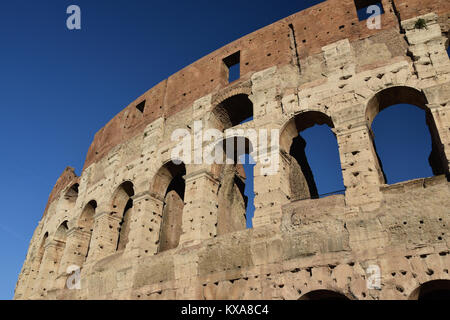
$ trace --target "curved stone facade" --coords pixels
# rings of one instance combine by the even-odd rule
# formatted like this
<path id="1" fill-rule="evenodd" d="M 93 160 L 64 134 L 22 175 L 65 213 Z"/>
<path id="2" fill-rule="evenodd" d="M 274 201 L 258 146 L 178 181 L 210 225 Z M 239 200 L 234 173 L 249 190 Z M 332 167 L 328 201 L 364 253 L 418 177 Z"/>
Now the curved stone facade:
<path id="1" fill-rule="evenodd" d="M 447 54 L 450 7 L 448 0 L 383 0 L 382 29 L 368 29 L 365 21 L 358 21 L 354 0 L 329 0 L 248 35 L 203 58 L 160 83 L 128 106 L 97 133 L 89 150 L 82 174 L 79 178 L 71 168 L 65 169 L 52 191 L 43 217 L 35 231 L 15 292 L 15 299 L 311 299 L 337 294 L 350 299 L 416 299 L 435 290 L 450 290 L 450 218 L 447 208 L 450 203 L 448 176 L 450 153 L 450 62 Z M 171 151 L 176 144 L 170 137 L 177 128 L 193 129 L 195 121 L 200 121 L 203 128 L 232 129 L 276 129 L 280 131 L 279 148 L 259 149 L 255 171 L 255 212 L 252 229 L 245 229 L 245 196 L 241 190 L 246 179 L 241 165 L 172 164 Z M 387 186 L 373 142 L 372 120 L 384 108 L 399 103 L 414 104 L 425 110 L 433 142 L 430 163 L 436 176 Z M 329 125 L 335 133 L 339 148 L 345 194 L 316 199 L 311 175 L 292 153 L 293 140 L 300 131 L 317 123 Z M 69 266 L 80 266 L 80 288 L 67 289 Z M 261 169 L 273 155 L 279 158 L 279 169 L 275 175 L 263 174 Z M 228 66 L 240 61 L 240 79 L 228 83 Z M 372 287 L 367 283 L 379 271 L 379 286 Z M 420 18 L 427 24 L 425 29 L 416 24 Z M 240 124 L 249 114 L 254 120 Z"/>

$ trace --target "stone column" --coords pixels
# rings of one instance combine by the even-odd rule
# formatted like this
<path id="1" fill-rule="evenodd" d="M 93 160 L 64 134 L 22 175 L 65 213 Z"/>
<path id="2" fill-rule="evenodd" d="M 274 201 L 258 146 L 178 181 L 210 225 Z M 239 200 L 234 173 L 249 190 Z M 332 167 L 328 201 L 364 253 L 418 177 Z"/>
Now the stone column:
<path id="1" fill-rule="evenodd" d="M 217 218 L 218 200 L 217 195 L 219 187 L 219 181 L 215 179 L 210 169 L 200 166 L 191 166 L 191 171 L 187 173 L 185 180 L 186 186 L 184 200 L 185 204 L 183 212 L 182 227 L 183 232 L 180 238 L 180 244 L 196 244 L 203 240 L 212 238 L 217 235 Z"/>
<path id="2" fill-rule="evenodd" d="M 94 227 L 93 229 L 90 250 L 87 260 L 88 263 L 92 263 L 115 253 L 116 251 L 119 234 L 119 230 L 121 218 L 111 214 L 110 212 L 100 212 L 94 215 Z"/>
<path id="3" fill-rule="evenodd" d="M 162 216 L 162 212 L 164 204 L 163 200 L 159 199 L 148 191 L 133 196 L 133 217 L 130 226 L 129 242 L 126 247 L 126 251 L 129 252 L 135 251 L 139 256 L 148 255 L 155 255 L 158 251 L 158 245 Z"/>
<path id="4" fill-rule="evenodd" d="M 64 249 L 65 243 L 57 240 L 52 240 L 45 245 L 44 255 L 40 266 L 38 280 L 38 284 L 35 288 L 34 293 L 39 293 L 41 296 L 55 287 L 55 283 L 57 272 Z"/>
<path id="5" fill-rule="evenodd" d="M 82 267 L 86 259 L 86 255 L 88 251 L 91 238 L 91 232 L 85 231 L 80 229 L 76 227 L 68 231 L 66 245 L 59 269 L 59 273 L 65 273 L 67 268 L 71 265 L 76 265 Z"/>
<path id="6" fill-rule="evenodd" d="M 256 164 L 254 170 L 255 212 L 253 218 L 253 229 L 267 225 L 279 225 L 281 222 L 281 207 L 289 202 L 290 187 L 289 184 L 289 159 L 282 154 L 279 150 L 275 150 L 274 153 L 268 152 L 264 152 L 254 157 Z M 273 171 L 268 169 L 276 162 L 273 161 L 278 161 L 278 169 Z"/>
<path id="7" fill-rule="evenodd" d="M 289 173 L 290 160 L 278 149 L 272 151 L 264 150 L 260 150 L 258 155 L 253 156 L 256 163 L 254 170 L 254 183 L 255 201 L 254 199 L 255 211 L 253 221 L 253 227 L 256 228 L 268 225 L 281 225 L 282 206 L 290 202 L 289 196 L 290 192 Z"/>
<path id="8" fill-rule="evenodd" d="M 68 267 L 74 265 L 82 268 L 86 260 L 86 255 L 88 251 L 91 238 L 91 233 L 86 231 L 80 230 L 77 226 L 68 231 L 67 235 L 66 244 L 59 267 L 57 275 L 57 288 L 62 290 L 65 286 L 65 281 L 68 275 L 67 272 Z"/>
<path id="9" fill-rule="evenodd" d="M 351 207 L 363 206 L 374 207 L 378 206 L 382 196 L 379 189 L 380 185 L 385 183 L 384 178 L 374 146 L 371 131 L 368 126 L 366 120 L 355 123 L 350 126 L 334 129 L 338 141 L 341 163 L 343 179 L 346 190 L 345 196 L 347 205 Z"/>

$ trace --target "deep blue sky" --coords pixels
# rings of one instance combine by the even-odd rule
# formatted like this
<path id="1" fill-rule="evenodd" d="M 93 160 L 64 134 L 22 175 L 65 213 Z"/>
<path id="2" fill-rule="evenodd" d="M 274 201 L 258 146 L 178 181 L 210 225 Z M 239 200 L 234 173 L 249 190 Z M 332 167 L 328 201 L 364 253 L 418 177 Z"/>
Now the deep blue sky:
<path id="1" fill-rule="evenodd" d="M 42 215 L 51 189 L 66 166 L 71 165 L 80 174 L 88 148 L 96 132 L 134 99 L 162 80 L 205 55 L 242 36 L 321 1 L 300 1 L 284 0 L 246 1 L 228 0 L 226 5 L 218 1 L 200 1 L 62 0 L 45 1 L 29 0 L 0 1 L 0 103 L 2 114 L 0 127 L 2 154 L 0 161 L 2 172 L 0 190 L 3 205 L 0 226 L 1 260 L 0 279 L 0 299 L 12 299 L 14 289 L 32 234 Z M 319 192 L 335 191 L 337 185 L 327 182 L 332 180 L 321 164 L 335 156 L 324 154 L 325 143 L 336 143 L 332 136 L 312 136 L 307 142 L 316 151 L 310 151 L 314 172 L 319 180 Z M 80 5 L 82 12 L 82 31 L 69 31 L 66 27 L 66 8 L 72 4 Z M 323 130 L 325 135 L 331 132 Z"/>

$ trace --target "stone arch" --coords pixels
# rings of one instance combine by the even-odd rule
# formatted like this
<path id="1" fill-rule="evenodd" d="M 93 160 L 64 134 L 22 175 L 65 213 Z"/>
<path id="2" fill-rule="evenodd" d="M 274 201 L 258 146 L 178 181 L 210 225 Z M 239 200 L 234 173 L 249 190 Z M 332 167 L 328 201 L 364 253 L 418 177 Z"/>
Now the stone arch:
<path id="1" fill-rule="evenodd" d="M 65 242 L 67 238 L 67 233 L 69 229 L 68 224 L 68 220 L 64 220 L 59 226 L 56 231 L 54 235 L 54 240 L 55 240 L 59 242 Z"/>
<path id="2" fill-rule="evenodd" d="M 409 300 L 450 300 L 450 280 L 432 280 L 421 285 L 412 292 L 409 297 Z"/>
<path id="3" fill-rule="evenodd" d="M 222 131 L 238 125 L 247 119 L 252 118 L 254 114 L 253 109 L 253 102 L 249 99 L 249 95 L 245 93 L 239 93 L 226 98 L 215 105 L 212 111 L 213 125 L 216 128 Z"/>
<path id="4" fill-rule="evenodd" d="M 44 257 L 46 244 L 49 237 L 49 233 L 45 232 L 43 236 L 38 243 L 40 243 L 36 250 L 35 255 L 32 261 L 32 265 L 31 266 L 29 275 L 26 281 L 26 295 L 30 295 L 36 290 L 37 282 Z"/>
<path id="5" fill-rule="evenodd" d="M 224 155 L 222 164 L 219 165 L 219 181 L 220 181 L 218 193 L 217 236 L 228 233 L 245 229 L 247 222 L 248 198 L 245 193 L 247 178 L 242 161 L 241 156 L 253 154 L 254 149 L 253 144 L 248 137 L 238 136 L 232 136 L 218 142 L 217 145 L 220 145 Z M 231 163 L 227 163 L 227 159 L 232 160 Z"/>
<path id="6" fill-rule="evenodd" d="M 124 250 L 128 242 L 128 238 L 130 230 L 130 225 L 132 213 L 133 203 L 132 197 L 135 195 L 134 186 L 131 181 L 125 181 L 117 188 L 114 194 L 112 202 L 112 215 L 116 216 L 121 221 L 119 225 L 117 242 L 116 251 Z"/>
<path id="7" fill-rule="evenodd" d="M 78 220 L 78 228 L 88 234 L 88 241 L 86 250 L 85 259 L 88 257 L 91 243 L 92 234 L 94 226 L 94 218 L 97 206 L 97 202 L 94 200 L 90 200 L 83 210 Z"/>
<path id="8" fill-rule="evenodd" d="M 298 299 L 301 300 L 308 300 L 339 301 L 349 301 L 350 299 L 345 295 L 337 291 L 327 290 L 321 289 L 323 290 L 317 290 L 311 291 L 303 295 Z"/>
<path id="9" fill-rule="evenodd" d="M 88 231 L 92 231 L 94 220 L 95 210 L 97 207 L 97 202 L 94 200 L 92 200 L 87 203 L 82 212 L 78 220 L 78 226 L 81 230 Z"/>
<path id="10" fill-rule="evenodd" d="M 53 238 L 55 246 L 54 263 L 54 267 L 52 268 L 54 272 L 57 272 L 61 263 L 64 251 L 66 246 L 67 240 L 68 230 L 69 232 L 68 220 L 64 220 L 59 226 L 54 234 Z"/>
<path id="11" fill-rule="evenodd" d="M 309 163 L 308 162 L 305 151 L 306 146 L 306 142 L 299 133 L 316 125 L 326 125 L 332 130 L 333 134 L 334 124 L 330 116 L 320 111 L 311 110 L 300 113 L 289 119 L 283 127 L 280 136 L 280 150 L 287 160 L 288 168 L 290 197 L 291 201 L 307 199 L 311 198 L 314 199 L 319 197 L 317 186 Z"/>
<path id="12" fill-rule="evenodd" d="M 446 163 L 447 163 L 441 140 L 432 114 L 428 106 L 428 100 L 423 92 L 415 88 L 408 86 L 393 86 L 379 91 L 368 101 L 365 110 L 365 115 L 370 131 L 375 159 L 378 159 L 380 169 L 382 175 L 381 180 L 386 182 L 386 175 L 383 169 L 383 165 L 377 152 L 372 129 L 372 125 L 375 118 L 380 112 L 392 106 L 400 104 L 407 104 L 415 106 L 425 111 L 426 119 L 426 123 L 430 132 L 431 138 L 431 152 L 428 161 L 434 175 L 439 175 L 447 172 Z"/>
<path id="13" fill-rule="evenodd" d="M 151 188 L 151 194 L 155 197 L 163 202 L 158 244 L 158 252 L 162 252 L 168 250 L 176 248 L 178 246 L 182 232 L 182 218 L 184 206 L 185 184 L 186 167 L 185 167 L 184 163 L 176 164 L 171 161 L 165 164 L 159 169 L 154 178 Z"/>
<path id="14" fill-rule="evenodd" d="M 77 183 L 75 183 L 69 187 L 65 193 L 65 196 L 64 196 L 66 200 L 71 202 L 75 202 L 78 196 L 79 190 L 79 184 Z"/>
<path id="15" fill-rule="evenodd" d="M 229 87 L 222 90 L 212 98 L 212 104 L 215 106 L 219 105 L 220 103 L 229 98 L 239 94 L 244 94 L 248 96 L 252 95 L 252 85 L 251 81 L 247 81 L 242 83 L 241 83 L 236 86 Z"/>
<path id="16" fill-rule="evenodd" d="M 77 200 L 78 199 L 79 189 L 79 183 L 75 183 L 68 187 L 64 193 L 64 195 L 62 198 L 61 207 L 57 210 L 61 211 L 64 210 L 66 213 L 74 208 Z"/>

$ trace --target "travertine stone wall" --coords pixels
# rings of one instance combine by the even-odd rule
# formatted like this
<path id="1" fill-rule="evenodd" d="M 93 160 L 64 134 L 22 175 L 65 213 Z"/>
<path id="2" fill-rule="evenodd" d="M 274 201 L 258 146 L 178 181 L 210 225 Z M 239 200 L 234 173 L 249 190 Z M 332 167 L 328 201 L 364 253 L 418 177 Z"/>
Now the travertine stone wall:
<path id="1" fill-rule="evenodd" d="M 86 164 L 79 178 L 70 167 L 64 171 L 51 194 L 43 217 L 35 231 L 16 288 L 15 299 L 289 299 L 308 298 L 317 290 L 330 290 L 351 299 L 397 299 L 418 298 L 418 289 L 434 280 L 450 280 L 449 185 L 447 178 L 450 156 L 450 62 L 447 54 L 450 2 L 442 0 L 427 1 L 383 0 L 382 29 L 369 30 L 357 17 L 354 0 L 329 0 L 278 22 L 234 42 L 189 66 L 150 90 L 134 102 L 97 133 L 87 155 Z M 241 167 L 229 165 L 183 164 L 177 166 L 171 163 L 171 151 L 178 142 L 171 139 L 173 131 L 180 128 L 192 131 L 197 120 L 206 128 L 226 129 L 239 117 L 239 107 L 233 108 L 233 97 L 245 95 L 252 102 L 253 120 L 233 127 L 239 129 L 276 129 L 280 132 L 279 141 L 264 147 L 254 144 L 255 215 L 252 229 L 246 229 L 242 211 L 245 200 L 241 188 L 246 179 Z M 374 146 L 371 125 L 374 118 L 382 109 L 397 103 L 410 103 L 426 110 L 433 141 L 433 177 L 387 185 Z M 290 150 L 295 134 L 315 123 L 327 123 L 336 134 L 346 194 L 315 199 L 304 167 L 296 161 Z M 229 84 L 223 59 L 239 50 L 241 59 L 241 79 Z M 81 289 L 67 289 L 67 268 L 72 265 L 81 267 Z M 369 289 L 366 282 L 374 265 L 381 271 L 381 288 Z M 184 188 L 184 194 L 167 191 L 175 177 Z M 279 167 L 275 175 L 265 174 L 275 158 L 279 158 Z M 427 28 L 417 29 L 417 19 L 424 19 Z M 144 101 L 144 112 L 135 108 Z"/>

